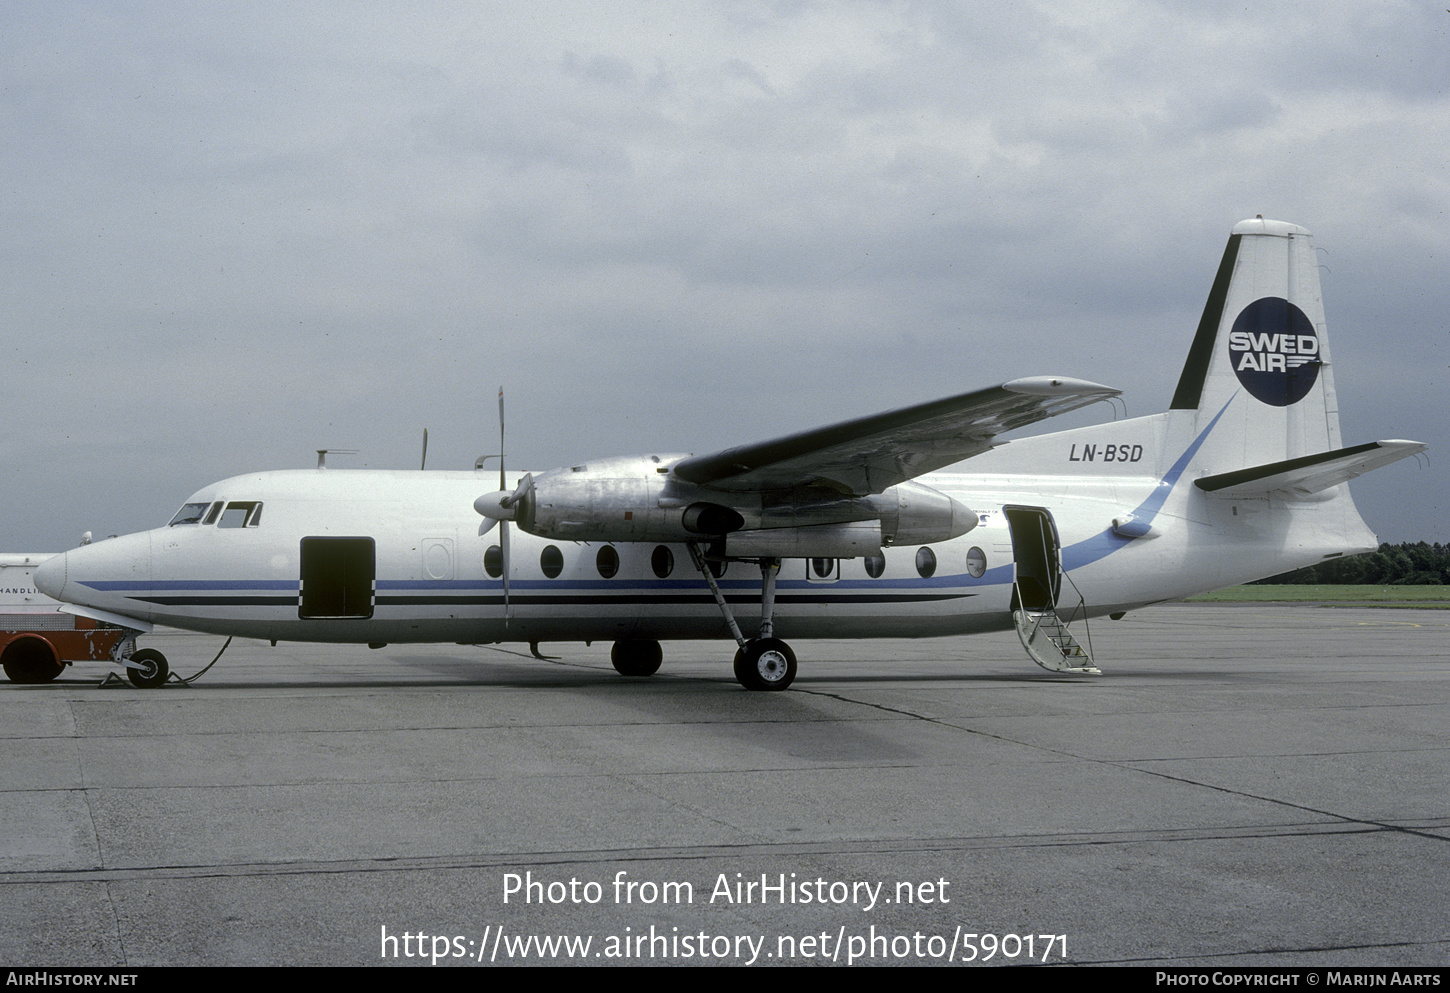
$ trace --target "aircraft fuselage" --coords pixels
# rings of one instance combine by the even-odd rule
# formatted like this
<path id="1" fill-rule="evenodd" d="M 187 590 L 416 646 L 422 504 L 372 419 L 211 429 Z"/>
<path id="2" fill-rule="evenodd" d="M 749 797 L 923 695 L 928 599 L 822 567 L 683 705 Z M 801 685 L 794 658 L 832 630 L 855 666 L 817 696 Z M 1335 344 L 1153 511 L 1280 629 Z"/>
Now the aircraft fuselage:
<path id="1" fill-rule="evenodd" d="M 486 472 L 417 472 L 326 469 L 270 472 L 234 477 L 197 491 L 187 505 L 258 505 L 256 523 L 221 527 L 227 515 L 109 539 L 59 556 L 46 581 L 64 568 L 62 598 L 94 609 L 193 630 L 274 640 L 364 643 L 441 642 L 468 643 L 718 638 L 728 635 L 722 615 L 683 543 L 550 541 L 510 528 L 506 605 L 499 526 L 490 522 L 482 535 L 472 501 L 495 482 Z M 1059 596 L 1065 611 L 1082 598 L 1090 615 L 1116 613 L 1319 561 L 1326 556 L 1376 547 L 1368 530 L 1357 548 L 1345 549 L 1341 521 L 1359 521 L 1344 486 L 1315 501 L 1314 515 L 1292 514 L 1279 500 L 1215 500 L 1138 453 L 1152 450 L 1134 437 L 1163 431 L 1145 419 L 1013 442 L 974 461 L 1027 465 L 1028 473 L 929 474 L 921 481 L 973 508 L 978 522 L 970 532 L 948 541 L 887 547 L 880 558 L 785 558 L 777 582 L 775 624 L 780 637 L 923 637 L 1010 629 L 1015 559 L 1008 507 L 1040 508 L 1050 513 L 1055 549 L 1068 579 Z M 730 561 L 717 579 L 748 637 L 754 634 L 762 580 L 750 562 Z M 1134 516 L 1152 533 L 1126 538 L 1113 524 Z M 1329 517 L 1334 525 L 1321 535 L 1313 523 Z M 1060 460 L 1062 474 L 1044 471 Z"/>

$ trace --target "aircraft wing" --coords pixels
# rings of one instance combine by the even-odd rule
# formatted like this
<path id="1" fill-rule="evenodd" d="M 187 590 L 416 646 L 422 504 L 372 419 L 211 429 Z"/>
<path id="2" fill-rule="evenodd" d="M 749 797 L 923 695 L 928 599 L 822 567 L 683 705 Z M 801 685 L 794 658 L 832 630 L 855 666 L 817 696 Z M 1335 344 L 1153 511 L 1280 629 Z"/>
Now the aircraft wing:
<path id="1" fill-rule="evenodd" d="M 1035 377 L 1014 380 L 998 386 L 822 427 L 790 436 L 685 459 L 673 466 L 673 474 L 686 481 L 726 491 L 765 491 L 824 485 L 860 496 L 884 491 L 889 487 L 989 450 L 996 435 L 1120 394 L 1120 390 L 1081 380 L 1058 377 Z"/>

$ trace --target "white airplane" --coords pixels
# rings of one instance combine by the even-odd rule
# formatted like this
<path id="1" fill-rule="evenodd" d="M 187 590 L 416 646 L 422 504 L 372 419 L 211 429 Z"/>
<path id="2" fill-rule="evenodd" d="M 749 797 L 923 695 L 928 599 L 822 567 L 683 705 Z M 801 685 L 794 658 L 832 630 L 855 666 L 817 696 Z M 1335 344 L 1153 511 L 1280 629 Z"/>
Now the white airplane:
<path id="1" fill-rule="evenodd" d="M 623 675 L 650 676 L 662 662 L 660 640 L 734 637 L 736 678 L 750 690 L 785 689 L 797 673 L 789 639 L 920 637 L 1015 629 L 1031 658 L 1052 671 L 1097 674 L 1089 649 L 1067 626 L 1078 618 L 1123 612 L 1377 548 L 1345 485 L 1353 477 L 1424 450 L 1416 441 L 1382 441 L 1343 447 L 1314 249 L 1308 230 L 1259 217 L 1234 227 L 1168 412 L 1002 443 L 1002 433 L 1119 393 L 1075 378 L 1037 377 L 716 453 L 608 458 L 500 480 L 495 492 L 484 472 L 301 470 L 235 476 L 194 493 L 166 527 L 97 542 L 52 558 L 35 571 L 35 585 L 79 615 L 127 629 L 115 656 L 139 687 L 162 683 L 168 662 L 155 650 L 135 651 L 135 638 L 158 625 L 276 641 L 526 643 L 613 640 L 613 664 Z"/>

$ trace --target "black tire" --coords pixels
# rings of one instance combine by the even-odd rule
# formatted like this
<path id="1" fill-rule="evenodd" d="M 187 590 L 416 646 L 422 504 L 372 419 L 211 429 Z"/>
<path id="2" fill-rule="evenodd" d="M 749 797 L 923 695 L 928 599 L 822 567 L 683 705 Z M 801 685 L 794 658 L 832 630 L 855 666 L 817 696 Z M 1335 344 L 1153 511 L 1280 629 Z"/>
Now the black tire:
<path id="1" fill-rule="evenodd" d="M 16 638 L 7 645 L 0 660 L 6 675 L 12 682 L 23 684 L 37 684 L 49 682 L 57 678 L 64 668 L 53 645 L 45 639 L 36 635 L 25 635 Z"/>
<path id="2" fill-rule="evenodd" d="M 157 688 L 165 683 L 169 675 L 169 667 L 165 656 L 157 650 L 145 649 L 136 652 L 131 656 L 130 661 L 138 664 L 143 668 L 132 668 L 128 666 L 128 678 L 137 688 Z"/>
<path id="3" fill-rule="evenodd" d="M 794 653 L 786 643 L 777 639 L 754 639 L 736 654 L 735 671 L 737 679 L 745 689 L 763 691 L 777 691 L 787 689 L 796 677 L 797 663 Z"/>
<path id="4" fill-rule="evenodd" d="M 657 673 L 662 663 L 662 649 L 658 641 L 650 640 L 622 640 L 614 642 L 611 651 L 611 661 L 614 667 L 621 675 L 633 677 L 647 677 Z"/>

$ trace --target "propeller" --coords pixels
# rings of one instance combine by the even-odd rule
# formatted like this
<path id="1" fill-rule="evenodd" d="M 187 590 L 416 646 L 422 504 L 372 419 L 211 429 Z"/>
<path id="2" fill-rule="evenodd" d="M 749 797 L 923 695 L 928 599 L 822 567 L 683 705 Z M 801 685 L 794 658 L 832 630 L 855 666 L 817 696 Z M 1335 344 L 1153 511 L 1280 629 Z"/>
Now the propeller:
<path id="1" fill-rule="evenodd" d="M 506 623 L 509 618 L 511 606 L 509 589 L 510 573 L 510 555 L 508 522 L 514 518 L 514 495 L 506 490 L 506 476 L 504 446 L 505 429 L 504 420 L 504 396 L 500 386 L 499 395 L 500 464 L 499 473 L 499 491 L 486 493 L 476 498 L 473 505 L 476 512 L 484 518 L 479 527 L 478 535 L 483 536 L 497 523 L 500 528 L 500 548 L 502 556 L 502 575 Z M 475 468 L 481 468 L 485 460 L 492 456 L 482 456 L 476 461 Z"/>
<path id="2" fill-rule="evenodd" d="M 506 623 L 510 616 L 511 607 L 509 590 L 510 564 L 509 522 L 517 520 L 518 508 L 520 504 L 533 498 L 534 482 L 532 473 L 526 473 L 512 492 L 507 489 L 504 451 L 504 400 L 502 387 L 499 393 L 500 451 L 499 487 L 497 491 L 483 494 L 476 498 L 473 505 L 476 512 L 484 519 L 477 534 L 484 535 L 497 523 L 500 528 L 500 545 L 502 556 L 502 573 Z M 485 459 L 493 456 L 482 456 L 475 464 L 475 468 L 481 468 Z M 525 518 L 530 519 L 533 511 L 525 506 Z"/>
<path id="3" fill-rule="evenodd" d="M 502 450 L 499 455 L 500 463 L 499 490 L 478 496 L 473 504 L 475 511 L 486 520 L 480 526 L 479 535 L 485 534 L 496 522 L 503 524 L 517 519 L 517 508 L 520 502 L 528 498 L 534 486 L 532 474 L 528 473 L 523 476 L 513 491 L 506 489 L 505 459 Z M 504 441 L 503 412 L 503 394 L 500 390 L 500 449 Z M 478 461 L 475 467 L 481 467 L 484 461 L 491 456 L 483 456 Z M 501 529 L 501 535 L 506 535 L 506 527 Z"/>

